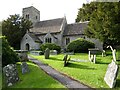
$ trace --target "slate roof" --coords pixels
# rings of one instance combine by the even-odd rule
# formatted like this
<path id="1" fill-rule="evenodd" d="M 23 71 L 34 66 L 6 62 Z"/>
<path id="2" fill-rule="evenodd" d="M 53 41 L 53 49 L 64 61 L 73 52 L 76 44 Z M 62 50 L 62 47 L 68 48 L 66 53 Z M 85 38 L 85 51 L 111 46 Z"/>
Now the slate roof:
<path id="1" fill-rule="evenodd" d="M 42 41 L 33 33 L 27 33 L 35 42 L 39 42 L 42 43 Z"/>
<path id="2" fill-rule="evenodd" d="M 65 29 L 63 34 L 64 36 L 77 35 L 84 34 L 84 29 L 86 28 L 87 24 L 88 23 L 83 22 L 85 23 L 80 23 L 68 24 Z"/>
<path id="3" fill-rule="evenodd" d="M 60 32 L 60 29 L 63 22 L 64 18 L 57 18 L 59 19 L 54 19 L 50 20 L 42 21 L 37 22 L 31 30 L 30 28 L 30 32 L 32 32 L 40 34 L 51 32 L 52 33 Z"/>

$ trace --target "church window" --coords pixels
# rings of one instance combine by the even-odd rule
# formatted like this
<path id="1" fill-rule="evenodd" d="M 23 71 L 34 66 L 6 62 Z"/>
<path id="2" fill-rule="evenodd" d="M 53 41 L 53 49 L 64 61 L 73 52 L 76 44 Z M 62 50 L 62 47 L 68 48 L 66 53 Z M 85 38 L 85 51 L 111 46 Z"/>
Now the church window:
<path id="1" fill-rule="evenodd" d="M 36 18 L 37 20 L 37 15 Z"/>
<path id="2" fill-rule="evenodd" d="M 50 38 L 46 38 L 45 41 L 47 43 L 52 43 L 52 39 Z"/>
<path id="3" fill-rule="evenodd" d="M 26 14 L 26 19 L 29 19 L 29 14 Z"/>
<path id="4" fill-rule="evenodd" d="M 70 38 L 66 38 L 66 46 L 69 42 L 70 44 Z"/>

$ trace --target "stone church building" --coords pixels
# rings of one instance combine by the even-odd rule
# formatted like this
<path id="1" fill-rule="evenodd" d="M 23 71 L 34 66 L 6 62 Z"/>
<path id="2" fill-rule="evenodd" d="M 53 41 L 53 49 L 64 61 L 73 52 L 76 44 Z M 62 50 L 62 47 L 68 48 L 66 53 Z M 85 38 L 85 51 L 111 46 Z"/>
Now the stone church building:
<path id="1" fill-rule="evenodd" d="M 28 31 L 30 32 L 27 32 L 24 36 L 21 41 L 21 50 L 33 50 L 40 49 L 40 45 L 46 43 L 54 43 L 60 46 L 62 47 L 60 48 L 65 48 L 67 44 L 74 40 L 78 38 L 83 38 L 94 42 L 96 47 L 100 49 L 102 49 L 102 43 L 95 39 L 91 39 L 87 38 L 84 34 L 84 30 L 86 27 L 88 23 L 89 22 L 75 23 L 71 24 L 67 24 L 67 22 L 66 17 L 54 19 L 50 20 L 40 21 L 40 11 L 35 8 L 36 7 L 30 6 L 32 7 L 23 8 L 22 14 L 23 12 L 23 17 L 32 21 L 33 25 L 33 28 Z"/>

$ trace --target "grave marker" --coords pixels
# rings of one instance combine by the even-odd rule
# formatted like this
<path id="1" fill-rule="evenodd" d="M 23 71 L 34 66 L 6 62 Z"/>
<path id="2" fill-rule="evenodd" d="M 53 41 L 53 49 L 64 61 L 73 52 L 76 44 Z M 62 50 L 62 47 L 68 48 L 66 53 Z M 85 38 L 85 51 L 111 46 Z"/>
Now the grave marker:
<path id="1" fill-rule="evenodd" d="M 45 51 L 44 56 L 45 54 L 45 59 L 49 59 L 50 51 L 50 49 L 48 47 Z"/>
<path id="2" fill-rule="evenodd" d="M 7 86 L 11 86 L 19 80 L 17 69 L 15 64 L 9 64 L 3 68 L 3 73 L 5 77 L 5 83 Z"/>
<path id="3" fill-rule="evenodd" d="M 112 60 L 112 61 L 108 66 L 107 71 L 104 78 L 105 81 L 111 89 L 112 88 L 114 87 L 116 83 L 116 79 L 118 74 L 118 70 L 119 66 Z"/>
<path id="4" fill-rule="evenodd" d="M 22 66 L 21 64 L 22 70 L 22 74 L 24 74 L 30 71 L 26 62 L 22 62 Z"/>

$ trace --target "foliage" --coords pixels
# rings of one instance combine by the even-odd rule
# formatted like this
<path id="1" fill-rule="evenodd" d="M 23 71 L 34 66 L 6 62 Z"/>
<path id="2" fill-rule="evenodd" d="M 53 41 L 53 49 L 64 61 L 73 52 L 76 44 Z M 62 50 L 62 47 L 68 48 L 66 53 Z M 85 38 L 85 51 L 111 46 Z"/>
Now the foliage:
<path id="1" fill-rule="evenodd" d="M 79 10 L 76 21 L 78 22 L 81 21 L 91 21 L 88 24 L 88 26 L 86 30 L 85 29 L 85 34 L 89 37 L 95 38 L 99 39 L 104 42 L 104 44 L 108 45 L 109 44 L 113 46 L 117 44 L 119 44 L 120 46 L 120 35 L 118 34 L 120 30 L 120 19 L 119 21 L 120 13 L 120 3 L 118 2 L 111 2 L 107 3 L 103 2 L 90 2 L 92 3 L 83 4 L 83 7 L 79 9 Z"/>
<path id="2" fill-rule="evenodd" d="M 26 32 L 28 30 L 32 27 L 32 23 L 30 21 L 23 18 L 18 15 L 14 14 L 16 15 L 10 15 L 10 16 L 6 21 L 5 19 L 2 23 L 2 31 L 3 35 L 5 35 L 10 45 L 11 46 L 15 48 L 15 49 L 19 49 L 20 45 L 19 47 L 20 43 L 20 42 L 22 38 Z"/>
<path id="3" fill-rule="evenodd" d="M 0 21 L 0 36 L 2 36 L 2 23 Z"/>
<path id="4" fill-rule="evenodd" d="M 97 55 L 96 58 L 96 64 L 92 64 L 94 63 L 89 62 L 88 57 L 88 53 L 75 53 L 75 55 L 70 55 L 71 57 L 71 59 L 75 59 L 79 61 L 75 62 L 70 61 L 70 62 L 67 67 L 62 66 L 64 65 L 64 61 L 63 60 L 64 54 L 52 55 L 51 56 L 49 60 L 44 59 L 44 55 L 39 56 L 31 55 L 33 57 L 45 63 L 46 64 L 50 65 L 53 69 L 54 68 L 60 72 L 66 74 L 66 75 L 71 77 L 79 81 L 84 84 L 89 86 L 93 88 L 109 88 L 107 84 L 105 83 L 104 78 L 109 62 L 110 64 L 112 60 L 112 53 L 110 50 L 110 54 L 108 56 L 104 57 L 100 56 L 102 55 Z M 120 88 L 120 73 L 117 74 L 119 74 L 117 78 L 116 85 L 117 86 L 113 89 L 119 90 Z M 120 68 L 119 71 L 117 72 L 120 72 Z M 120 66 L 120 61 L 119 64 Z"/>
<path id="5" fill-rule="evenodd" d="M 61 47 L 55 44 L 51 43 L 44 43 L 46 44 L 42 44 L 40 47 L 40 51 L 41 49 L 43 52 L 47 49 L 45 48 L 49 48 L 51 50 L 57 50 L 58 53 L 60 53 Z"/>
<path id="6" fill-rule="evenodd" d="M 43 88 L 65 88 L 62 84 L 58 82 L 51 77 L 49 76 L 35 64 L 31 62 L 27 62 L 28 66 L 29 66 L 30 72 L 27 74 L 23 75 L 21 71 L 21 64 L 19 61 L 17 64 L 17 68 L 20 79 L 20 81 L 14 85 L 10 87 L 5 88 L 4 83 L 3 84 L 3 89 L 6 90 L 13 90 L 17 88 L 24 88 L 22 89 L 26 88 L 30 90 L 31 89 L 32 90 L 32 88 L 40 88 L 38 89 Z"/>
<path id="7" fill-rule="evenodd" d="M 74 51 L 75 53 L 82 52 L 87 52 L 88 50 L 88 48 L 94 48 L 94 43 L 91 42 L 81 38 L 77 39 L 71 42 L 67 45 L 67 51 L 71 52 Z"/>
<path id="8" fill-rule="evenodd" d="M 9 45 L 6 39 L 4 38 L 6 37 L 2 37 L 2 67 L 6 66 L 6 65 L 10 64 L 14 63 L 13 64 L 17 62 L 18 60 L 19 62 L 19 59 L 17 55 Z"/>

